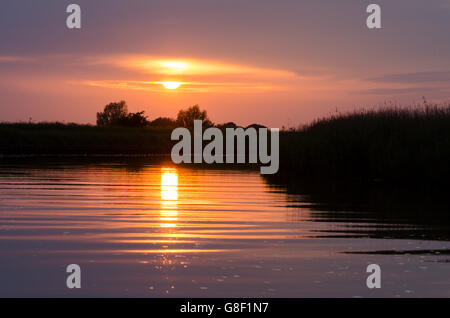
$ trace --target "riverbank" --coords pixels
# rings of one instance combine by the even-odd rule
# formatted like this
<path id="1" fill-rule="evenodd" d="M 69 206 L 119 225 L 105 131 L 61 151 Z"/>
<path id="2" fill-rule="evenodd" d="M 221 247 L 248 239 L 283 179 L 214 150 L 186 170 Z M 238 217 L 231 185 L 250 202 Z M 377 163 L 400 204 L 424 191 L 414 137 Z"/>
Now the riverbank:
<path id="1" fill-rule="evenodd" d="M 296 185 L 307 182 L 311 186 L 316 184 L 320 187 L 342 183 L 354 182 L 363 184 L 376 182 L 414 184 L 446 184 L 450 178 L 450 107 L 427 106 L 408 108 L 390 108 L 341 114 L 318 120 L 300 129 L 280 132 L 280 168 L 277 174 L 267 177 L 271 183 Z M 121 156 L 154 156 L 169 155 L 175 142 L 170 140 L 172 128 L 147 127 L 143 128 L 111 127 L 99 127 L 87 125 L 52 123 L 1 123 L 0 128 L 0 153 L 3 157 L 20 156 L 104 156 L 108 157 Z M 232 165 L 220 165 L 221 169 Z"/>
<path id="2" fill-rule="evenodd" d="M 0 155 L 7 156 L 24 156 L 31 155 L 38 156 L 59 155 L 70 156 L 133 155 L 170 154 L 172 143 L 170 139 L 171 129 L 151 127 L 141 128 L 117 127 L 100 127 L 88 125 L 53 123 L 0 123 Z"/>
<path id="3" fill-rule="evenodd" d="M 335 184 L 353 182 L 365 183 L 380 182 L 418 184 L 431 183 L 436 184 L 447 183 L 450 178 L 450 107 L 426 106 L 415 108 L 391 108 L 342 114 L 318 120 L 296 131 L 284 132 L 280 135 L 280 170 L 276 175 L 268 177 L 273 181 L 288 184 L 297 184 L 304 181 L 323 187 L 324 183 Z"/>

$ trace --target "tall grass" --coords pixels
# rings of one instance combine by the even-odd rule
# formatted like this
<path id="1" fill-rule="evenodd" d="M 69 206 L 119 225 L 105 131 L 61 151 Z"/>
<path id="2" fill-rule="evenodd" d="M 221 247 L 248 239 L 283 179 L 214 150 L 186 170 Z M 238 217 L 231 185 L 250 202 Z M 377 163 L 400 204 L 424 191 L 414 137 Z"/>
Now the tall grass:
<path id="1" fill-rule="evenodd" d="M 447 182 L 450 177 L 450 105 L 441 106 L 425 104 L 420 106 L 408 107 L 387 107 L 375 110 L 364 110 L 322 118 L 297 130 L 282 132 L 280 139 L 280 171 L 275 178 L 283 182 L 296 183 L 300 179 L 318 183 L 346 181 L 350 180 L 368 182 L 379 181 L 420 183 L 427 182 Z"/>

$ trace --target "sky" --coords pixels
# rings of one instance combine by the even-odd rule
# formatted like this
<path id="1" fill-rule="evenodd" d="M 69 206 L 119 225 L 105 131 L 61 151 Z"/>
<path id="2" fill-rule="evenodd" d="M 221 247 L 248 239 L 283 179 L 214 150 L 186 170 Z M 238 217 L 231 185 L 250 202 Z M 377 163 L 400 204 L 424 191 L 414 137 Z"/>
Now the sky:
<path id="1" fill-rule="evenodd" d="M 110 102 L 126 100 L 130 111 L 145 111 L 150 120 L 162 116 L 175 117 L 179 109 L 196 104 L 207 110 L 210 118 L 217 123 L 233 121 L 242 125 L 258 123 L 273 127 L 293 127 L 333 113 L 382 106 L 386 103 L 410 104 L 419 103 L 424 96 L 428 101 L 445 102 L 450 100 L 450 0 L 373 0 L 369 1 L 349 0 L 128 0 L 2 0 L 0 14 L 0 121 L 55 121 L 85 123 L 95 123 L 95 114 Z M 368 29 L 366 7 L 373 2 L 381 6 L 382 29 Z M 66 7 L 72 3 L 81 5 L 82 29 L 68 29 Z"/>

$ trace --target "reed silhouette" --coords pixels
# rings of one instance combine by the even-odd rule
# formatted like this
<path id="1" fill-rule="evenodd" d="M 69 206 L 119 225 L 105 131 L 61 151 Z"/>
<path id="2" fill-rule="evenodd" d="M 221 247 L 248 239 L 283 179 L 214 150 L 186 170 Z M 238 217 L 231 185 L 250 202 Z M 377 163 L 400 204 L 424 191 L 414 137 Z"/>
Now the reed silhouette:
<path id="1" fill-rule="evenodd" d="M 360 182 L 395 182 L 416 184 L 425 182 L 446 183 L 450 177 L 450 105 L 443 106 L 426 104 L 419 106 L 403 108 L 397 107 L 390 107 L 373 110 L 364 110 L 322 118 L 297 130 L 283 131 L 280 137 L 280 171 L 273 178 L 285 183 L 297 183 L 299 178 L 314 183 L 320 183 L 324 180 L 334 183 L 353 181 Z"/>

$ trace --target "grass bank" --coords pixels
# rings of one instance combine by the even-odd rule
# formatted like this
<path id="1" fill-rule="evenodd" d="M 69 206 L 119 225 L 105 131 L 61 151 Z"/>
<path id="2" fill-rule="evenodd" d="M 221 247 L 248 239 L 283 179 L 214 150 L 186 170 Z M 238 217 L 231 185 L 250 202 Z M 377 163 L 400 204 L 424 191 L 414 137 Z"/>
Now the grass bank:
<path id="1" fill-rule="evenodd" d="M 450 180 L 450 106 L 435 106 L 425 105 L 420 107 L 402 108 L 390 108 L 341 114 L 318 120 L 300 129 L 289 131 L 282 131 L 280 135 L 280 170 L 276 175 L 267 177 L 270 182 L 276 184 L 300 184 L 306 182 L 310 185 L 337 184 L 341 182 L 395 182 L 417 184 L 439 184 Z M 170 140 L 171 128 L 148 127 L 144 128 L 99 127 L 87 125 L 48 123 L 33 124 L 29 123 L 1 123 L 0 128 L 0 155 L 140 155 L 169 154 L 174 143 Z"/>
<path id="2" fill-rule="evenodd" d="M 169 154 L 172 145 L 170 139 L 171 129 L 157 128 L 153 127 L 145 128 L 110 127 L 100 127 L 87 125 L 52 123 L 0 123 L 0 155 L 103 155 L 122 154 L 126 155 L 153 154 Z"/>
<path id="3" fill-rule="evenodd" d="M 440 183 L 450 181 L 450 106 L 443 107 L 426 105 L 422 107 L 406 108 L 390 108 L 341 114 L 318 120 L 296 131 L 282 132 L 280 139 L 280 172 L 269 179 L 273 181 L 290 184 L 295 184 L 304 181 L 322 186 L 324 182 L 337 184 L 341 181 L 370 182 L 395 182 L 416 184 L 425 182 Z"/>

